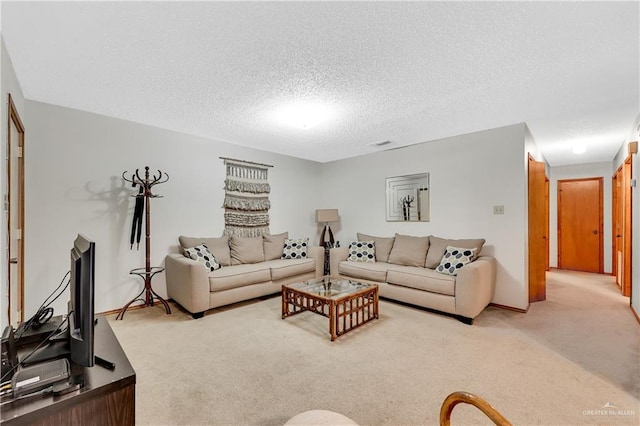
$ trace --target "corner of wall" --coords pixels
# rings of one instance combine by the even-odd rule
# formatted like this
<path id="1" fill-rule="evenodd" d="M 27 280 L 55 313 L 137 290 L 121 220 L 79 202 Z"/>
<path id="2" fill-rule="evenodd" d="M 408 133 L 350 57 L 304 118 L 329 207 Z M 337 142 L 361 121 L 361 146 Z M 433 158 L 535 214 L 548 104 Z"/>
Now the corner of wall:
<path id="1" fill-rule="evenodd" d="M 632 178 L 636 183 L 632 190 L 632 248 L 632 265 L 636 265 L 636 267 L 632 267 L 632 284 L 630 304 L 637 318 L 640 313 L 640 269 L 637 265 L 640 265 L 640 153 L 636 153 L 632 155 Z M 628 141 L 640 141 L 640 114 L 638 114 L 631 129 L 628 137 Z M 628 144 L 624 143 L 624 147 L 628 152 Z"/>
<path id="2" fill-rule="evenodd" d="M 534 137 L 526 123 L 522 123 L 524 124 L 525 154 L 525 158 L 527 153 L 530 153 L 535 160 L 541 162 L 545 162 L 545 171 L 548 175 L 549 170 L 549 166 L 547 161 L 537 145 Z"/>

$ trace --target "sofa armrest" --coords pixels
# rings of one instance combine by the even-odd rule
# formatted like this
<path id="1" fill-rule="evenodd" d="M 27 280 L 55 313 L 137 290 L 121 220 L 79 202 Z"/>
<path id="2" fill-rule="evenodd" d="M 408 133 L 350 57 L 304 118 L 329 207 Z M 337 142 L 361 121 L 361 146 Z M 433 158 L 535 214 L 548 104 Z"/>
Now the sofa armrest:
<path id="1" fill-rule="evenodd" d="M 330 249 L 330 275 L 333 277 L 339 277 L 339 262 L 347 260 L 348 256 L 348 247 L 339 247 Z"/>
<path id="2" fill-rule="evenodd" d="M 318 246 L 308 246 L 308 257 L 315 260 L 315 264 L 316 269 L 315 276 L 317 278 L 324 276 L 324 247 Z"/>
<path id="3" fill-rule="evenodd" d="M 481 256 L 473 262 L 462 267 L 458 272 L 455 285 L 455 296 L 456 314 L 473 319 L 491 302 L 495 290 L 496 262 L 494 258 L 489 256 Z"/>
<path id="4" fill-rule="evenodd" d="M 210 297 L 210 288 L 207 268 L 193 260 L 190 259 L 181 254 L 168 254 L 165 259 L 166 284 L 168 297 L 174 300 L 191 313 L 200 313 L 209 309 Z"/>

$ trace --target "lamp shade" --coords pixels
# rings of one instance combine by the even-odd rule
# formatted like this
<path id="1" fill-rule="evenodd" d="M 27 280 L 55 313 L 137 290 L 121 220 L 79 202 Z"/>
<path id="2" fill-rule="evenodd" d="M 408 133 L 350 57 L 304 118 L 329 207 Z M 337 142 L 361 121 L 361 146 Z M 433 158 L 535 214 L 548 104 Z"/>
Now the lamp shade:
<path id="1" fill-rule="evenodd" d="M 317 209 L 316 212 L 316 222 L 320 223 L 335 222 L 339 221 L 338 209 Z"/>

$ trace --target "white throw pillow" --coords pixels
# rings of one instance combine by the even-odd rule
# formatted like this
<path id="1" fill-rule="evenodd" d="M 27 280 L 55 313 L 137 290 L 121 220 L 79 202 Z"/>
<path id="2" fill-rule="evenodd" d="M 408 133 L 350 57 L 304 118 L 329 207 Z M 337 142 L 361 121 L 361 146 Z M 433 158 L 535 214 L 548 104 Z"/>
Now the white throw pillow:
<path id="1" fill-rule="evenodd" d="M 476 251 L 475 247 L 471 249 L 467 248 L 460 248 L 451 246 L 447 246 L 439 265 L 435 268 L 436 272 L 455 276 L 463 266 L 473 261 Z"/>
<path id="2" fill-rule="evenodd" d="M 349 255 L 347 259 L 348 261 L 359 262 L 370 262 L 372 263 L 376 261 L 375 256 L 375 245 L 374 241 L 356 241 L 350 243 L 348 251 Z"/>
<path id="3" fill-rule="evenodd" d="M 189 258 L 201 264 L 211 271 L 214 271 L 222 267 L 219 262 L 215 257 L 209 250 L 207 246 L 202 244 L 195 247 L 184 249 L 184 255 Z"/>

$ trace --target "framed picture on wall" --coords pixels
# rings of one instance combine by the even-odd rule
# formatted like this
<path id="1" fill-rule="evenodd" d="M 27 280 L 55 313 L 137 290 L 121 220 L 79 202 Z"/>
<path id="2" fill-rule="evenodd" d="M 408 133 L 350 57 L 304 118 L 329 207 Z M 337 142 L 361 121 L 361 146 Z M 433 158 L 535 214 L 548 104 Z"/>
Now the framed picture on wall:
<path id="1" fill-rule="evenodd" d="M 429 212 L 429 174 L 427 173 L 391 177 L 386 178 L 386 221 L 403 221 L 426 222 L 430 221 Z"/>

